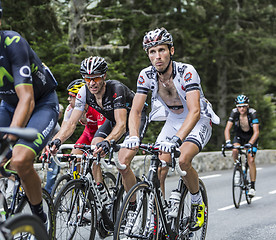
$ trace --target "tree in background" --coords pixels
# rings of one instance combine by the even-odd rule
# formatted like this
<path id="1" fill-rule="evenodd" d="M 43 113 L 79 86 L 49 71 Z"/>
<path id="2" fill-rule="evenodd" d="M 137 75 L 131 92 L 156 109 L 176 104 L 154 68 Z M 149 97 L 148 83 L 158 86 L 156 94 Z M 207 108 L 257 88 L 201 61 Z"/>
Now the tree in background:
<path id="1" fill-rule="evenodd" d="M 142 46 L 142 40 L 145 33 L 153 28 L 164 26 L 173 35 L 176 52 L 174 60 L 189 63 L 195 66 L 202 80 L 202 86 L 207 97 L 212 103 L 215 110 L 221 118 L 222 123 L 219 127 L 215 126 L 213 135 L 205 150 L 219 150 L 220 146 L 223 141 L 223 130 L 229 114 L 234 105 L 233 101 L 237 94 L 245 93 L 250 99 L 252 106 L 258 111 L 260 120 L 260 146 L 264 148 L 275 148 L 276 137 L 275 128 L 275 83 L 276 69 L 274 65 L 276 58 L 275 50 L 276 46 L 275 29 L 275 1 L 271 0 L 264 1 L 258 0 L 245 1 L 239 0 L 177 0 L 173 1 L 167 0 L 42 0 L 33 1 L 29 0 L 23 1 L 3 0 L 5 25 L 5 29 L 12 29 L 18 31 L 32 43 L 35 50 L 43 60 L 52 70 L 59 83 L 58 94 L 62 103 L 66 102 L 67 95 L 65 90 L 69 82 L 79 77 L 79 65 L 82 59 L 91 55 L 99 55 L 105 58 L 109 64 L 108 78 L 120 80 L 136 92 L 136 81 L 140 70 L 150 64 Z M 154 142 L 160 128 L 161 124 L 157 122 L 150 125 L 145 141 Z"/>

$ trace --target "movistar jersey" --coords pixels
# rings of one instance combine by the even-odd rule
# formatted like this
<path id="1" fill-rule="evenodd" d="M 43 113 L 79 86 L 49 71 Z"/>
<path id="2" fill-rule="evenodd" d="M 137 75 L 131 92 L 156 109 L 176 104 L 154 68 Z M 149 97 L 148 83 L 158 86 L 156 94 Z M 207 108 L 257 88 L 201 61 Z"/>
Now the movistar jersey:
<path id="1" fill-rule="evenodd" d="M 240 114 L 237 108 L 234 108 L 231 113 L 229 118 L 228 121 L 233 122 L 234 126 L 234 132 L 239 136 L 243 136 L 248 135 L 252 136 L 253 134 L 253 124 L 259 124 L 259 121 L 257 117 L 257 113 L 255 109 L 251 108 L 248 108 L 247 113 L 248 122 L 249 128 L 250 128 L 248 132 L 245 132 L 241 129 L 240 124 Z"/>
<path id="2" fill-rule="evenodd" d="M 204 96 L 201 86 L 200 82 L 200 78 L 196 70 L 192 65 L 173 61 L 173 82 L 180 98 L 183 106 L 183 113 L 182 115 L 185 119 L 189 111 L 186 102 L 186 93 L 190 91 L 198 90 L 200 93 L 201 117 L 207 117 L 211 119 L 215 124 L 219 124 L 220 119 L 213 111 L 211 105 L 208 101 Z M 141 71 L 138 78 L 137 85 L 137 93 L 147 94 L 150 89 L 152 92 L 152 110 L 150 116 L 150 120 L 157 120 L 154 115 L 157 115 L 159 119 L 164 120 L 166 119 L 166 116 L 162 116 L 158 115 L 162 111 L 165 115 L 168 115 L 173 107 L 168 107 L 161 97 L 158 92 L 158 84 L 157 71 L 153 66 L 149 66 Z M 162 106 L 166 110 L 161 110 Z M 162 103 L 160 106 L 160 102 Z"/>
<path id="3" fill-rule="evenodd" d="M 48 68 L 43 64 L 36 54 L 31 48 L 25 39 L 21 35 L 16 32 L 12 31 L 0 31 L 0 44 L 1 42 L 0 51 L 0 99 L 2 99 L 9 104 L 14 107 L 16 107 L 18 102 L 18 98 L 15 91 L 15 88 L 20 85 L 32 85 L 34 90 L 34 97 L 36 102 L 38 100 L 52 92 L 56 88 L 57 84 L 55 79 Z"/>

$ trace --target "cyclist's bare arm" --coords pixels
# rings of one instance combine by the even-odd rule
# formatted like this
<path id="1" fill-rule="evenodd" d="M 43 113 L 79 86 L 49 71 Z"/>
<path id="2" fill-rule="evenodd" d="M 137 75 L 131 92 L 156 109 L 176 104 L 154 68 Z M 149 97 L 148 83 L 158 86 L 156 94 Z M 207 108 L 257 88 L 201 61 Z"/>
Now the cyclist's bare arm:
<path id="1" fill-rule="evenodd" d="M 35 105 L 33 89 L 32 85 L 20 85 L 15 87 L 15 90 L 19 100 L 13 116 L 12 123 L 11 121 L 10 127 L 25 127 L 30 118 L 31 115 L 33 111 Z M 10 140 L 15 140 L 18 138 L 14 136 L 12 136 L 14 135 L 9 135 Z"/>
<path id="2" fill-rule="evenodd" d="M 225 128 L 224 132 L 225 140 L 226 141 L 230 140 L 231 136 L 230 135 L 230 131 L 233 125 L 233 122 L 229 121 L 228 121 Z"/>
<path id="3" fill-rule="evenodd" d="M 126 132 L 127 112 L 127 110 L 123 108 L 121 109 L 115 109 L 114 112 L 114 116 L 116 123 L 113 129 L 109 135 L 107 136 L 105 140 L 109 141 L 109 142 L 114 139 L 116 141 L 120 139 L 122 135 Z"/>
<path id="4" fill-rule="evenodd" d="M 249 139 L 249 143 L 254 144 L 258 138 L 259 136 L 259 124 L 253 124 L 253 134 L 250 140 Z"/>
<path id="5" fill-rule="evenodd" d="M 199 90 L 195 90 L 193 91 L 187 92 L 186 97 L 187 106 L 189 111 L 188 114 L 181 127 L 176 134 L 181 140 L 185 139 L 192 130 L 200 118 L 200 94 Z"/>
<path id="6" fill-rule="evenodd" d="M 136 93 L 134 97 L 132 107 L 130 112 L 129 121 L 129 128 L 130 136 L 139 136 L 139 131 L 141 120 L 141 115 L 147 96 L 146 94 Z"/>

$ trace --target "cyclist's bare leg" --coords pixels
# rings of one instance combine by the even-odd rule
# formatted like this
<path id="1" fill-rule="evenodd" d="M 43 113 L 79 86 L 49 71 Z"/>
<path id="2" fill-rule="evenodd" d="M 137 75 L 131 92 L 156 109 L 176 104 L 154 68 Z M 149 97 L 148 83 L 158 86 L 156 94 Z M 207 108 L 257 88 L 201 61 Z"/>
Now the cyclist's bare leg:
<path id="1" fill-rule="evenodd" d="M 71 154 L 77 155 L 82 154 L 84 154 L 82 153 L 84 152 L 79 149 L 72 149 Z M 77 167 L 77 170 L 80 174 L 80 165 L 78 163 Z M 79 163 L 81 160 L 82 159 L 78 158 L 77 161 Z"/>
<path id="2" fill-rule="evenodd" d="M 238 152 L 239 154 L 238 149 L 232 149 L 232 155 L 234 163 L 235 163 L 238 158 Z M 232 144 L 236 147 L 241 146 L 239 145 L 241 144 L 237 143 Z"/>
<path id="3" fill-rule="evenodd" d="M 169 167 L 159 167 L 158 172 L 158 177 L 160 181 L 160 186 L 162 193 L 165 199 L 165 182 L 169 169 Z M 169 153 L 161 152 L 163 153 L 159 155 L 160 160 L 162 160 L 168 163 L 171 161 L 171 158 Z"/>
<path id="4" fill-rule="evenodd" d="M 103 181 L 102 172 L 100 164 L 96 164 L 96 162 L 93 162 L 92 171 L 93 176 L 97 184 L 98 183 L 102 183 Z M 95 145 L 100 142 L 104 140 L 104 138 L 100 137 L 96 137 L 92 139 L 91 145 Z"/>
<path id="5" fill-rule="evenodd" d="M 248 157 L 248 162 L 250 173 L 250 180 L 254 182 L 256 181 L 256 170 L 255 157 L 252 157 L 252 156 L 249 152 Z"/>
<path id="6" fill-rule="evenodd" d="M 191 163 L 193 158 L 199 153 L 199 149 L 197 145 L 191 142 L 185 142 L 180 146 L 181 154 L 179 160 L 180 167 L 181 169 L 186 171 L 187 173 L 185 177 L 184 176 L 184 180 L 189 190 L 192 194 L 197 193 L 199 190 L 199 180 L 198 176 L 197 171 L 193 168 Z"/>
<path id="7" fill-rule="evenodd" d="M 122 170 L 118 169 L 122 176 L 122 180 L 124 187 L 127 193 L 131 188 L 131 187 L 135 185 L 136 183 L 136 178 L 130 166 L 132 160 L 136 154 L 137 152 L 137 150 L 128 149 L 126 148 L 121 148 L 118 154 L 118 158 L 121 164 L 125 164 L 126 165 L 126 169 Z M 135 201 L 135 199 L 131 199 L 131 201 Z"/>
<path id="8" fill-rule="evenodd" d="M 35 157 L 35 155 L 33 151 L 25 147 L 16 145 L 13 149 L 13 153 L 11 161 L 11 169 L 14 169 L 18 174 L 21 180 L 22 185 L 31 204 L 34 205 L 41 203 L 42 199 L 41 181 L 37 173 L 34 168 L 33 163 L 33 161 Z"/>

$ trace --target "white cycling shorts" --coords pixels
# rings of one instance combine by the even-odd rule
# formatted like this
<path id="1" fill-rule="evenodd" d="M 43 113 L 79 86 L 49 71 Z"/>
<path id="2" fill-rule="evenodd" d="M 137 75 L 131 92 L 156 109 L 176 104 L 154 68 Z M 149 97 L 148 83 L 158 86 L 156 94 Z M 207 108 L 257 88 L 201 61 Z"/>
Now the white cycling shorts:
<path id="1" fill-rule="evenodd" d="M 187 141 L 192 142 L 198 146 L 200 152 L 208 142 L 212 134 L 212 123 L 210 119 L 210 118 L 205 117 L 201 117 L 200 119 L 192 130 L 189 134 L 184 140 L 184 142 Z M 178 132 L 184 121 L 182 114 L 175 114 L 170 112 L 164 125 L 155 143 L 159 143 L 163 141 L 167 141 Z"/>

